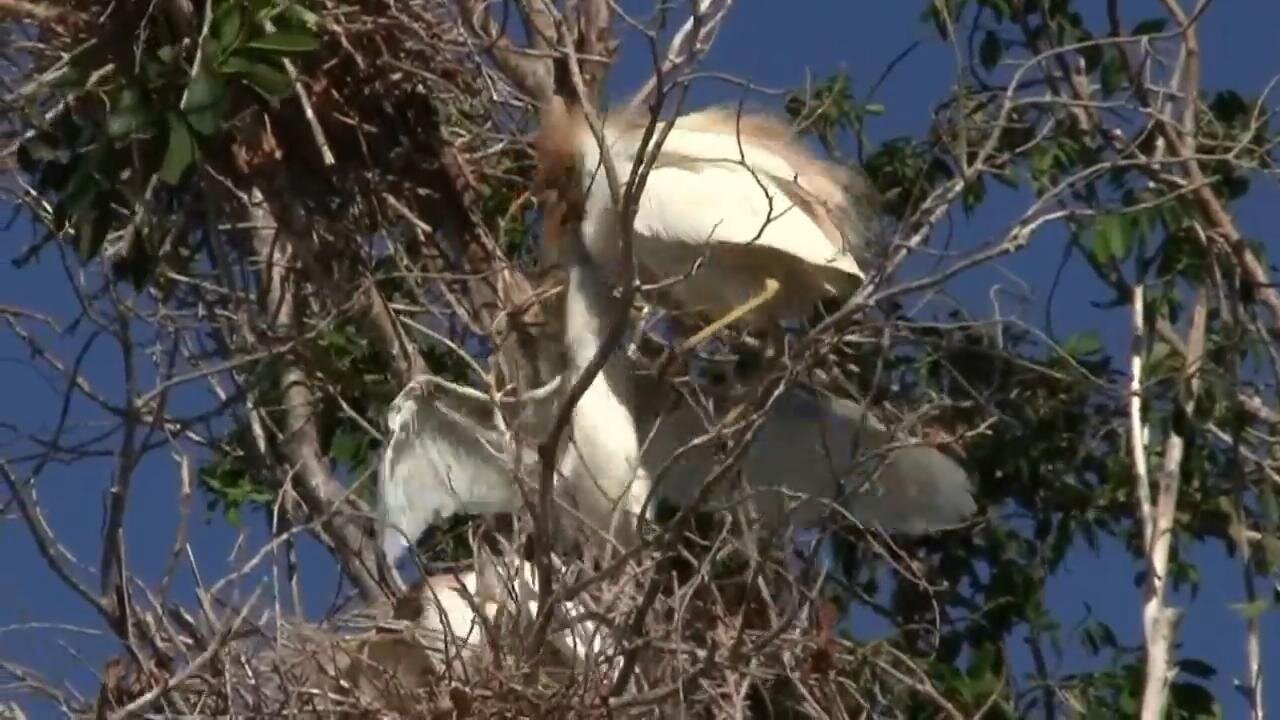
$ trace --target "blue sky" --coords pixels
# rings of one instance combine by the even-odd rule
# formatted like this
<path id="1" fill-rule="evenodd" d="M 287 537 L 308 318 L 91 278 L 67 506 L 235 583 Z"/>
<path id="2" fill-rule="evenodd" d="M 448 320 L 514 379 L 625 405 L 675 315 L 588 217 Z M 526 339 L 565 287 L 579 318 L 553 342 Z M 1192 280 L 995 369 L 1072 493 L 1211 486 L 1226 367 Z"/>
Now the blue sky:
<path id="1" fill-rule="evenodd" d="M 849 0 L 778 2 L 739 0 L 709 59 L 708 68 L 751 79 L 755 85 L 787 90 L 842 67 L 851 72 L 860 94 L 890 60 L 915 40 L 925 41 L 887 81 L 877 98 L 887 112 L 869 127 L 871 141 L 922 132 L 929 122 L 931 104 L 944 95 L 954 77 L 951 51 L 937 42 L 931 27 L 917 22 L 922 1 L 860 2 Z M 92 691 L 95 672 L 115 645 L 103 636 L 52 629 L 17 631 L 9 626 L 28 622 L 62 623 L 99 627 L 92 614 L 50 575 L 18 522 L 0 519 L 0 584 L 9 589 L 0 600 L 0 655 L 28 662 L 52 677 L 68 677 L 77 688 Z M 1202 19 L 1205 88 L 1232 87 L 1255 93 L 1280 71 L 1274 36 L 1280 25 L 1280 3 L 1218 1 Z M 1214 690 L 1225 703 L 1226 717 L 1242 716 L 1243 706 L 1228 685 L 1244 669 L 1239 620 L 1227 605 L 1240 599 L 1239 567 L 1216 547 L 1193 550 L 1201 565 L 1204 586 L 1183 627 L 1183 655 L 1206 658 L 1222 671 Z M 1134 566 L 1118 552 L 1076 553 L 1070 559 L 1070 572 L 1055 578 L 1048 589 L 1051 605 L 1067 617 L 1078 617 L 1087 602 L 1119 631 L 1123 642 L 1140 642 L 1138 593 L 1132 585 Z M 41 479 L 41 500 L 53 529 L 85 567 L 96 568 L 104 490 L 112 464 L 106 459 L 67 467 L 51 463 Z M 144 580 L 157 578 L 166 563 L 175 529 L 176 474 L 173 459 L 160 453 L 146 460 L 137 477 L 128 521 L 129 564 Z M 26 348 L 7 332 L 0 333 L 0 359 L 9 371 L 0 376 L 0 422 L 23 428 L 50 428 L 56 423 L 61 386 L 48 372 L 32 373 Z M 1060 246 L 1049 236 L 1023 254 L 1000 261 L 1001 272 L 991 269 L 953 288 L 954 294 L 977 317 L 993 312 L 986 291 L 992 282 L 1003 282 L 1023 296 L 1029 319 L 1039 320 Z M 74 316 L 77 302 L 67 289 L 66 272 L 55 253 L 46 253 L 38 264 L 20 271 L 0 262 L 0 304 L 34 308 L 64 322 Z M 1054 324 L 1062 334 L 1081 328 L 1098 328 L 1111 349 L 1127 343 L 1127 320 L 1117 314 L 1104 316 L 1087 308 L 1092 289 L 1084 276 L 1068 278 L 1053 309 Z M 206 577 L 218 577 L 242 532 L 248 549 L 259 546 L 264 537 L 261 521 L 251 517 L 240 531 L 205 519 L 202 500 L 196 499 L 191 541 Z M 323 611 L 331 599 L 336 575 L 321 551 L 307 542 L 304 553 L 307 612 L 313 616 Z M 1245 232 L 1274 248 L 1275 190 L 1266 187 L 1240 209 L 1239 219 Z M 85 374 L 109 396 L 119 398 L 121 369 L 105 336 L 85 356 Z M 611 94 L 618 97 L 644 79 L 648 61 L 644 47 L 628 47 L 610 82 Z M 955 228 L 960 243 L 975 245 L 1001 230 L 999 200 L 990 213 Z M 1266 616 L 1267 664 L 1273 669 L 1280 667 L 1280 624 L 1274 612 Z M 63 337 L 37 332 L 66 358 L 74 357 L 86 338 L 84 331 Z M 5 257 L 13 257 L 31 237 L 32 229 L 20 222 L 3 234 Z M 734 99 L 738 91 L 711 81 L 694 95 L 700 101 Z M 69 408 L 72 420 L 93 424 L 100 412 L 79 398 Z M 1149 2 L 1122 3 L 1129 26 L 1150 15 Z M 177 599 L 191 601 L 193 579 L 184 574 L 173 588 Z M 0 425 L 0 454 L 13 454 L 12 433 Z M 1280 708 L 1280 680 L 1268 688 L 1270 708 Z M 83 575 L 93 588 L 98 582 L 87 570 Z M 1016 275 L 1026 287 L 1009 281 Z"/>

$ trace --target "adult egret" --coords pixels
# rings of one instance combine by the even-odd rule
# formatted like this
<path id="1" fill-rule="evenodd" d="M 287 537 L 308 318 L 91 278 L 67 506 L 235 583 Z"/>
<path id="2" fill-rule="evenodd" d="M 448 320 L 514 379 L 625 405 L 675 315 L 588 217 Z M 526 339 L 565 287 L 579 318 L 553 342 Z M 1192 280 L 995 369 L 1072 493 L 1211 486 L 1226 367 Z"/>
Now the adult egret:
<path id="1" fill-rule="evenodd" d="M 429 378 L 410 384 L 392 404 L 387 418 L 391 433 L 380 474 L 380 506 L 385 524 L 384 549 L 392 558 L 437 519 L 460 511 L 486 513 L 516 510 L 522 499 L 505 467 L 492 461 L 505 441 L 489 442 L 464 418 L 451 414 L 447 406 L 439 413 L 418 399 L 423 390 L 446 386 Z M 572 499 L 589 532 L 599 532 L 623 548 L 635 544 L 635 522 L 649 494 L 650 485 L 641 466 L 625 356 L 613 352 L 573 407 L 568 436 L 559 455 L 562 496 Z M 579 230 L 585 198 L 572 173 L 576 160 L 562 106 L 553 103 L 546 109 L 538 141 L 545 236 L 556 248 L 567 270 L 562 319 L 566 389 L 584 372 L 605 340 L 609 322 L 624 309 L 613 296 L 592 255 L 586 250 Z M 480 396 L 477 392 L 455 388 L 455 394 Z M 550 417 L 545 411 L 533 410 L 531 416 Z"/>
<path id="2" fill-rule="evenodd" d="M 642 271 L 655 280 L 693 273 L 667 287 L 668 296 L 683 310 L 720 317 L 689 342 L 737 319 L 763 325 L 802 313 L 823 296 L 851 291 L 864 277 L 852 253 L 866 239 L 867 216 L 854 205 L 860 194 L 852 175 L 807 153 L 790 130 L 768 118 L 713 109 L 676 118 L 669 130 L 640 197 L 634 223 L 635 252 Z M 567 364 L 565 388 L 581 375 L 603 344 L 609 322 L 625 310 L 609 292 L 608 276 L 618 263 L 618 209 L 599 171 L 602 155 L 579 106 L 556 96 L 545 102 L 538 136 L 539 188 L 544 200 L 545 239 L 568 269 L 562 326 Z M 633 382 L 625 358 L 615 351 L 575 405 L 561 467 L 565 486 L 587 524 L 624 547 L 634 542 L 634 521 L 644 507 L 652 483 L 642 462 L 633 407 Z M 482 513 L 516 505 L 517 495 L 498 476 L 480 472 L 455 483 L 460 452 L 487 460 L 494 448 L 479 448 L 480 437 L 468 429 L 454 446 L 416 432 L 412 426 L 421 409 L 392 416 L 392 426 L 411 426 L 392 437 L 383 467 L 384 510 L 406 536 L 388 539 L 391 554 L 440 515 L 466 507 Z M 606 121 L 606 152 L 624 177 L 639 158 L 643 126 L 635 116 L 620 113 Z M 427 481 L 434 490 L 411 488 L 422 477 L 415 467 L 437 465 L 443 473 Z"/>

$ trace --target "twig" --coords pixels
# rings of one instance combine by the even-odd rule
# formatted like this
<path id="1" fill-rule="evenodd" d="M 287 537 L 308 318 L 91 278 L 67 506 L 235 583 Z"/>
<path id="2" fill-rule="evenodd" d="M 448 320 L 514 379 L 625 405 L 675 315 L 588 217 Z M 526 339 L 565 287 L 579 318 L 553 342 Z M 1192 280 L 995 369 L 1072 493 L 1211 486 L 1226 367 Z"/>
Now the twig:
<path id="1" fill-rule="evenodd" d="M 734 0 L 695 0 L 691 13 L 669 42 L 665 59 L 645 83 L 632 97 L 627 106 L 635 110 L 649 100 L 661 79 L 697 61 L 710 48 L 723 21 L 732 7 Z"/>

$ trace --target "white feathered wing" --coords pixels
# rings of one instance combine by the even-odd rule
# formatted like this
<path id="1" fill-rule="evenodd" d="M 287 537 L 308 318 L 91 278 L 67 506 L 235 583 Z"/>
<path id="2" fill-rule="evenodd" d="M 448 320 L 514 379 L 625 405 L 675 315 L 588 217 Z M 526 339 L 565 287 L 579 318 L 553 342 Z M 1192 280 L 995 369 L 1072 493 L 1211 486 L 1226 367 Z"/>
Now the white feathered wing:
<path id="1" fill-rule="evenodd" d="M 512 476 L 500 435 L 457 408 L 465 406 L 465 398 L 443 397 L 448 387 L 422 376 L 405 387 L 388 408 L 389 439 L 382 458 L 378 486 L 383 551 L 393 563 L 431 525 L 457 513 L 486 514 L 516 511 L 521 507 L 521 497 Z"/>
<path id="2" fill-rule="evenodd" d="M 834 500 L 860 522 L 892 533 L 923 534 L 962 525 L 977 510 L 968 474 L 952 459 L 932 446 L 898 443 L 899 447 L 884 449 L 896 439 L 860 405 L 822 392 L 795 387 L 778 396 L 744 454 L 740 466 L 745 488 L 722 480 L 711 501 L 723 503 L 745 498 L 766 523 L 776 526 L 784 522 L 796 527 L 812 525 L 828 512 Z M 661 417 L 644 455 L 661 495 L 681 506 L 691 502 L 717 465 L 716 448 L 709 443 L 689 449 L 658 478 L 659 467 L 683 445 L 707 433 L 711 423 L 683 399 Z"/>
<path id="3" fill-rule="evenodd" d="M 756 510 L 768 520 L 803 526 L 819 519 L 835 499 L 861 522 L 889 531 L 915 534 L 931 532 L 961 525 L 976 511 L 968 475 L 954 460 L 931 446 L 909 445 L 877 453 L 895 439 L 858 404 L 815 391 L 792 387 L 777 399 L 742 459 L 741 468 Z M 489 513 L 517 511 L 522 501 L 504 452 L 502 434 L 466 413 L 424 396 L 421 383 L 402 392 L 390 410 L 391 439 L 385 451 L 379 482 L 379 512 L 384 524 L 383 546 L 392 562 L 431 525 L 455 513 Z M 664 471 L 657 494 L 681 505 L 692 501 L 717 464 L 713 446 L 695 447 L 663 470 L 674 451 L 707 432 L 709 424 L 691 405 L 682 401 L 664 414 L 660 394 L 644 387 L 636 394 L 640 404 L 640 436 L 648 440 L 642 463 L 651 478 Z M 527 448 L 519 461 L 529 468 L 537 459 Z"/>
<path id="4" fill-rule="evenodd" d="M 718 107 L 677 117 L 662 144 L 639 199 L 634 220 L 634 250 L 643 274 L 654 281 L 684 278 L 667 288 L 679 308 L 718 317 L 760 293 L 765 275 L 781 282 L 779 295 L 761 314 L 777 319 L 806 313 L 822 297 L 850 293 L 865 278 L 854 253 L 870 236 L 867 214 L 855 205 L 862 190 L 847 170 L 814 157 L 785 126 L 762 116 L 741 117 Z M 584 185 L 587 189 L 583 233 L 588 249 L 603 267 L 618 267 L 617 212 L 603 172 L 599 145 L 584 124 L 577 135 Z M 621 179 L 627 178 L 638 156 L 644 125 L 624 116 L 607 118 L 605 130 L 609 153 Z M 685 278 L 699 261 L 699 271 Z"/>

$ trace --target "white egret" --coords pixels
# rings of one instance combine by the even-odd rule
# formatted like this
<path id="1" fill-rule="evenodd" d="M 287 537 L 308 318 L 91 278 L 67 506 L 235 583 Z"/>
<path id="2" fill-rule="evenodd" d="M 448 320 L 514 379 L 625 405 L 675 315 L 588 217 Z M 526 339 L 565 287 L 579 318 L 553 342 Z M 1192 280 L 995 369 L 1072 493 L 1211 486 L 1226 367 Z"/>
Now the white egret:
<path id="1" fill-rule="evenodd" d="M 850 293 L 864 278 L 853 253 L 867 238 L 867 215 L 855 207 L 860 191 L 852 175 L 809 154 L 788 129 L 773 120 L 713 109 L 675 119 L 639 199 L 632 238 L 642 280 L 661 281 L 688 275 L 661 291 L 673 309 L 717 319 L 688 341 L 692 343 L 739 319 L 760 328 L 806 313 L 820 298 Z M 891 438 L 855 405 L 792 389 L 775 408 L 748 450 L 743 469 L 747 483 L 760 490 L 751 500 L 765 517 L 783 518 L 787 492 L 844 504 L 858 518 L 892 531 L 921 532 L 958 524 L 974 510 L 966 475 L 956 464 L 932 448 L 908 447 L 891 451 L 877 473 L 856 461 L 859 452 L 883 447 Z M 438 394 L 429 401 L 407 388 L 388 413 L 392 431 L 380 477 L 384 546 L 392 560 L 431 523 L 450 513 L 515 511 L 522 505 L 502 433 L 483 417 L 492 409 L 464 408 L 457 393 Z M 601 153 L 579 110 L 554 97 L 545 106 L 538 144 L 541 188 L 545 193 L 546 238 L 568 270 L 563 319 L 566 370 L 562 388 L 570 388 L 604 344 L 608 324 L 624 311 L 607 284 L 619 266 L 618 211 L 600 172 Z M 650 493 L 650 475 L 667 460 L 663 452 L 684 445 L 707 427 L 691 405 L 658 417 L 650 407 L 640 425 L 653 429 L 651 449 L 641 454 L 634 375 L 625 354 L 614 352 L 575 406 L 561 460 L 562 484 L 589 525 L 624 547 L 634 540 L 631 530 Z M 642 123 L 620 114 L 606 120 L 606 151 L 624 179 L 638 158 Z M 694 496 L 715 457 L 703 451 L 685 456 L 669 474 L 661 493 L 681 501 Z M 850 473 L 876 492 L 846 493 Z M 517 449 L 516 460 L 533 468 L 532 452 Z"/>
<path id="2" fill-rule="evenodd" d="M 584 219 L 588 202 L 578 178 L 581 159 L 576 132 L 580 126 L 558 95 L 544 102 L 537 144 L 539 166 L 536 186 L 544 203 L 544 242 L 567 270 L 562 324 L 565 364 L 565 389 L 573 387 L 607 340 L 610 323 L 629 316 L 629 309 L 612 295 L 604 270 L 586 242 Z M 649 495 L 650 483 L 640 463 L 640 450 L 632 407 L 631 384 L 625 355 L 612 348 L 602 368 L 591 380 L 574 406 L 560 469 L 567 490 L 588 527 L 625 549 L 636 541 L 635 525 Z"/>
<path id="3" fill-rule="evenodd" d="M 493 438 L 477 431 L 473 420 L 450 409 L 440 396 L 424 403 L 421 389 L 449 387 L 428 377 L 405 388 L 387 413 L 391 432 L 379 479 L 384 551 L 393 559 L 434 521 L 457 512 L 489 513 L 519 510 L 522 497 L 505 460 L 504 437 Z M 559 494 L 572 500 L 590 532 L 599 532 L 624 548 L 635 542 L 634 526 L 651 488 L 640 464 L 638 440 L 632 413 L 625 355 L 613 353 L 588 385 L 572 411 L 568 433 L 559 456 Z M 568 267 L 562 315 L 566 390 L 581 375 L 605 340 L 609 323 L 621 309 L 582 242 L 579 223 L 583 205 L 582 189 L 572 182 L 575 159 L 565 129 L 563 106 L 551 103 L 546 111 L 538 142 L 546 235 Z M 456 401 L 463 396 L 484 396 L 464 388 L 452 388 Z M 528 415 L 548 419 L 546 410 L 533 410 Z M 545 427 L 533 435 L 540 439 L 550 430 Z M 519 457 L 531 461 L 524 467 L 536 467 L 528 454 Z"/>

